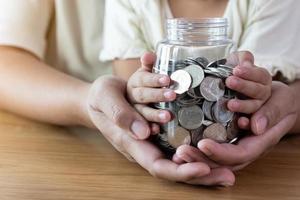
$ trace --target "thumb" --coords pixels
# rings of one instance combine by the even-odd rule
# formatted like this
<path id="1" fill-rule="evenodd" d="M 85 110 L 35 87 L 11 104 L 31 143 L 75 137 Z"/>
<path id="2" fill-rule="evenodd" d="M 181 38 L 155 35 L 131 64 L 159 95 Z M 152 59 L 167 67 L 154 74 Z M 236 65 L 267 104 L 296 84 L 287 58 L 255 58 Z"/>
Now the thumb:
<path id="1" fill-rule="evenodd" d="M 155 54 L 151 52 L 148 52 L 144 54 L 141 58 L 142 69 L 148 71 L 148 72 L 152 72 L 152 69 L 154 64 L 156 60 L 156 56 Z"/>
<path id="2" fill-rule="evenodd" d="M 233 66 L 243 65 L 244 63 L 249 62 L 253 64 L 254 62 L 254 57 L 252 53 L 248 51 L 236 51 L 238 52 L 234 52 L 229 55 L 227 59 L 227 63 L 226 64 Z"/>
<path id="3" fill-rule="evenodd" d="M 251 117 L 251 129 L 254 134 L 259 135 L 263 134 L 265 132 L 271 128 L 275 125 L 285 117 L 293 113 L 293 105 L 289 102 L 293 102 L 291 95 L 287 92 L 289 90 L 288 86 L 287 86 L 282 83 L 277 82 L 273 82 L 272 89 L 272 95 L 270 99 Z"/>
<path id="4" fill-rule="evenodd" d="M 127 131 L 133 138 L 138 139 L 145 139 L 149 137 L 150 133 L 150 128 L 148 124 L 144 118 L 129 104 L 125 97 L 125 93 L 126 83 L 116 78 L 109 77 L 101 80 L 97 82 L 95 87 L 92 92 L 90 107 L 92 107 L 92 110 L 98 112 L 102 112 L 114 123 L 121 128 Z"/>

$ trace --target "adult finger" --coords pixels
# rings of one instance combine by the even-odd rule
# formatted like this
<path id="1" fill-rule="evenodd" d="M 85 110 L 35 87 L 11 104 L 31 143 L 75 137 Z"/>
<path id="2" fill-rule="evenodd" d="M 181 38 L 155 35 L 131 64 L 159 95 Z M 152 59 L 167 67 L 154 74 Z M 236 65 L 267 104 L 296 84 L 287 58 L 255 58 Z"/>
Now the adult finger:
<path id="1" fill-rule="evenodd" d="M 249 156 L 247 151 L 243 146 L 239 145 L 225 144 L 221 144 L 217 143 L 212 140 L 208 139 L 202 139 L 198 144 L 198 148 L 210 159 L 214 161 L 223 165 L 237 165 L 246 162 Z"/>
<path id="2" fill-rule="evenodd" d="M 226 168 L 216 168 L 211 170 L 210 174 L 203 177 L 195 178 L 187 182 L 191 184 L 212 185 L 231 186 L 235 184 L 235 176 L 231 170 Z"/>
<path id="3" fill-rule="evenodd" d="M 175 163 L 176 159 L 185 161 L 186 162 L 203 162 L 207 164 L 210 168 L 215 168 L 220 167 L 218 164 L 213 161 L 209 159 L 198 149 L 189 145 L 183 145 L 179 147 L 178 147 L 174 156 L 175 159 L 173 160 Z"/>
<path id="4" fill-rule="evenodd" d="M 253 133 L 258 135 L 262 134 L 267 130 L 274 126 L 276 124 L 286 116 L 295 112 L 294 105 L 295 107 L 296 101 L 294 97 L 293 98 L 293 93 L 289 87 L 289 86 L 279 82 L 273 82 L 272 87 L 272 95 L 270 99 L 262 106 L 260 110 L 255 113 L 251 118 L 251 128 L 253 132 Z"/>
<path id="5" fill-rule="evenodd" d="M 150 134 L 150 128 L 148 124 L 144 118 L 128 103 L 125 97 L 125 93 L 126 83 L 114 77 L 103 77 L 94 82 L 89 95 L 89 108 L 95 112 L 102 112 L 112 121 L 117 125 L 125 130 L 129 133 L 136 139 L 143 139 L 147 138 Z"/>

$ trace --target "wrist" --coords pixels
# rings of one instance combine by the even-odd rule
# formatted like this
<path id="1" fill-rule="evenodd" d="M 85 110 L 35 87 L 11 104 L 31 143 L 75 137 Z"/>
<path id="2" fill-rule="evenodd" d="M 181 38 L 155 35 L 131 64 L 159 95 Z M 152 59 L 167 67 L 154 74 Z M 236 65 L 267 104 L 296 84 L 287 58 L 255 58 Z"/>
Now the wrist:
<path id="1" fill-rule="evenodd" d="M 75 117 L 78 125 L 81 125 L 90 128 L 96 128 L 90 117 L 88 110 L 88 99 L 90 90 L 92 86 L 92 84 L 90 83 L 83 83 L 78 89 L 76 95 L 78 99 L 78 100 L 75 107 Z"/>

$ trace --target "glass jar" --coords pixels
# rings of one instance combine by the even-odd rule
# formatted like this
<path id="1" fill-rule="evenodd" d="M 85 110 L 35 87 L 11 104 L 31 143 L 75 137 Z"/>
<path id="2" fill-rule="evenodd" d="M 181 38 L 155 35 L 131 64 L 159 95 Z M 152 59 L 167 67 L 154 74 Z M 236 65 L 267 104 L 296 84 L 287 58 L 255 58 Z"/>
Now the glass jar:
<path id="1" fill-rule="evenodd" d="M 233 66 L 229 65 L 226 59 L 232 46 L 232 42 L 228 37 L 227 32 L 228 24 L 226 18 L 211 18 L 195 20 L 191 20 L 181 18 L 167 20 L 167 37 L 157 45 L 157 59 L 153 71 L 154 73 L 165 74 L 171 77 L 172 83 L 170 86 L 177 94 L 176 100 L 172 102 L 162 102 L 154 104 L 155 108 L 168 110 L 172 113 L 173 117 L 172 121 L 166 124 L 162 124 L 158 140 L 159 145 L 169 152 L 173 152 L 179 146 L 185 144 L 196 146 L 199 141 L 204 138 L 209 138 L 221 143 L 226 142 L 233 142 L 237 140 L 238 129 L 237 126 L 237 115 L 227 110 L 227 101 L 235 96 L 235 92 L 225 87 L 225 79 L 232 74 Z"/>

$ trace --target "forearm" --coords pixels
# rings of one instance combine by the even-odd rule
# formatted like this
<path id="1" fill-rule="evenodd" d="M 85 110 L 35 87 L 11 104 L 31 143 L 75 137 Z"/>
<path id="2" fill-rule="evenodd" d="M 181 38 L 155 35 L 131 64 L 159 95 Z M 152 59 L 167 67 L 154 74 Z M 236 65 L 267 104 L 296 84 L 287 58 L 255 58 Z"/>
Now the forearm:
<path id="1" fill-rule="evenodd" d="M 300 132 L 300 104 L 297 102 L 300 102 L 300 80 L 297 80 L 297 81 L 291 84 L 290 85 L 291 88 L 294 93 L 294 95 L 296 103 L 296 111 L 298 115 L 297 119 L 294 126 L 291 130 L 291 133 L 295 133 L 299 134 Z M 288 104 L 287 106 L 289 106 Z"/>
<path id="2" fill-rule="evenodd" d="M 6 110 L 37 120 L 62 125 L 81 125 L 92 126 L 85 107 L 85 99 L 87 95 L 89 87 L 89 83 L 84 82 L 80 80 L 60 72 L 52 68 L 25 51 L 13 48 L 5 47 L 0 47 L 0 92 L 1 96 L 0 101 L 0 108 Z"/>

